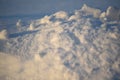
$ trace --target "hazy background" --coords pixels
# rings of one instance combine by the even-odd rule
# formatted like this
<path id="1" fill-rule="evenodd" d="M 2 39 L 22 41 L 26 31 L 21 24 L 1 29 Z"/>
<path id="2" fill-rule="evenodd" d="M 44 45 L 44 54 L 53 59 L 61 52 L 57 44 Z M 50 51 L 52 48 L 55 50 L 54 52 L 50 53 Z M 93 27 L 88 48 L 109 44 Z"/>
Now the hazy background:
<path id="1" fill-rule="evenodd" d="M 83 4 L 86 4 L 92 7 L 100 8 L 100 9 L 104 10 L 110 5 L 120 8 L 120 0 L 0 0 L 0 16 L 13 16 L 28 15 L 32 15 L 47 14 L 51 14 L 58 11 L 63 10 L 69 12 L 74 11 L 74 9 L 80 9 Z"/>

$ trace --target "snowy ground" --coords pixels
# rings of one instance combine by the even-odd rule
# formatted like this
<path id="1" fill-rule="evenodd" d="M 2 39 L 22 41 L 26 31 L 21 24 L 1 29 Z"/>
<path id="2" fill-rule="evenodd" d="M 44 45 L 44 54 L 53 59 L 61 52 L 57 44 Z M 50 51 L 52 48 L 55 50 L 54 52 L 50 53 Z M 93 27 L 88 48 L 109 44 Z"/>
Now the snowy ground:
<path id="1" fill-rule="evenodd" d="M 104 12 L 101 11 L 101 10 L 89 7 L 85 5 L 79 10 L 75 10 L 74 13 L 69 13 L 62 11 L 57 12 L 49 16 L 46 16 L 40 19 L 38 19 L 26 22 L 20 20 L 15 24 L 17 25 L 12 25 L 12 22 L 7 28 L 2 25 L 3 27 L 0 28 L 0 80 L 98 80 L 96 79 L 103 80 L 120 80 L 120 11 L 118 8 L 110 7 Z"/>

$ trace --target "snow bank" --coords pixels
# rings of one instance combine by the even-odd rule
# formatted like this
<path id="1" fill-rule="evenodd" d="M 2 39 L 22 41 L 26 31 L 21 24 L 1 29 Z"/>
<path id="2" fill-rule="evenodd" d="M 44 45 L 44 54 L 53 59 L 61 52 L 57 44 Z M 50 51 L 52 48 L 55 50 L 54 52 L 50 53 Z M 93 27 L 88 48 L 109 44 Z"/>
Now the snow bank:
<path id="1" fill-rule="evenodd" d="M 119 21 L 114 20 L 112 21 L 106 20 L 105 22 L 101 21 L 100 15 L 107 19 L 106 15 L 106 13 L 108 17 L 108 12 L 105 12 L 105 15 L 98 10 L 84 5 L 81 10 L 76 10 L 73 14 L 69 15 L 69 14 L 63 11 L 58 12 L 52 15 L 43 17 L 43 18 L 36 20 L 30 23 L 30 31 L 27 30 L 23 32 L 14 33 L 10 35 L 15 37 L 9 37 L 9 39 L 6 44 L 5 47 L 4 53 L 0 53 L 0 78 L 4 80 L 95 80 L 99 79 L 104 80 L 119 80 L 120 78 L 120 52 L 119 54 L 120 48 L 120 34 L 119 36 L 120 30 L 120 25 Z"/>

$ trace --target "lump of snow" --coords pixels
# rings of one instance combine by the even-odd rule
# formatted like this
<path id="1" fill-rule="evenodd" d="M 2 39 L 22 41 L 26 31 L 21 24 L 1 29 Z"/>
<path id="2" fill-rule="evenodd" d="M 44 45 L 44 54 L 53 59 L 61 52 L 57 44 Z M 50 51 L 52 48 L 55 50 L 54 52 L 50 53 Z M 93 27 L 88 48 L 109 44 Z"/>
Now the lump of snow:
<path id="1" fill-rule="evenodd" d="M 106 20 L 111 21 L 115 21 L 113 20 L 119 21 L 120 19 L 120 9 L 113 7 L 109 6 L 106 11 L 106 12 L 101 13 L 100 18 L 102 21 L 108 21 Z"/>
<path id="2" fill-rule="evenodd" d="M 85 3 L 81 9 L 83 11 L 87 14 L 93 15 L 96 19 L 97 18 L 100 16 L 101 12 L 99 9 L 92 8 L 88 6 L 87 6 Z"/>
<path id="3" fill-rule="evenodd" d="M 106 14 L 106 12 L 102 12 L 104 13 L 101 13 L 100 17 L 99 17 L 102 22 L 103 22 L 107 21 Z"/>
<path id="4" fill-rule="evenodd" d="M 34 30 L 34 24 L 32 22 L 29 27 L 29 30 Z"/>
<path id="5" fill-rule="evenodd" d="M 5 30 L 0 31 L 0 39 L 3 40 L 7 39 L 7 30 L 3 29 Z"/>
<path id="6" fill-rule="evenodd" d="M 64 19 L 68 18 L 68 14 L 67 13 L 63 11 L 60 11 L 52 15 L 54 16 L 58 19 Z"/>
<path id="7" fill-rule="evenodd" d="M 23 30 L 20 28 L 22 27 L 22 23 L 20 19 L 19 19 L 16 24 L 17 30 L 19 31 Z"/>
<path id="8" fill-rule="evenodd" d="M 50 24 L 50 22 L 51 24 L 50 19 L 52 17 L 46 16 L 40 20 L 40 23 L 43 24 Z"/>
<path id="9" fill-rule="evenodd" d="M 16 24 L 17 27 L 23 26 L 22 25 L 20 18 Z"/>
<path id="10" fill-rule="evenodd" d="M 118 8 L 110 7 L 112 6 L 108 7 L 107 11 L 106 12 L 106 16 L 107 16 L 109 20 L 120 20 L 120 10 Z"/>
<path id="11" fill-rule="evenodd" d="M 75 20 L 77 17 L 73 15 L 74 16 L 72 16 L 67 20 L 70 21 Z"/>

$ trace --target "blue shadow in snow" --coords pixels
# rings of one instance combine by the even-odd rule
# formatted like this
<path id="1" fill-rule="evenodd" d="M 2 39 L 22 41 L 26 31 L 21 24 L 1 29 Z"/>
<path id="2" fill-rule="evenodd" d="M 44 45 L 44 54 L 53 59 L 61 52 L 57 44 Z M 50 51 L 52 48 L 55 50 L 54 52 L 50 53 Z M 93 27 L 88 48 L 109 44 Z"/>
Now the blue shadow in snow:
<path id="1" fill-rule="evenodd" d="M 26 31 L 17 33 L 9 34 L 8 36 L 9 38 L 13 38 L 26 35 L 28 34 L 32 34 L 38 32 L 40 30 L 37 30 L 33 31 Z"/>
<path id="2" fill-rule="evenodd" d="M 120 73 L 117 72 L 113 75 L 112 80 L 120 80 Z"/>

